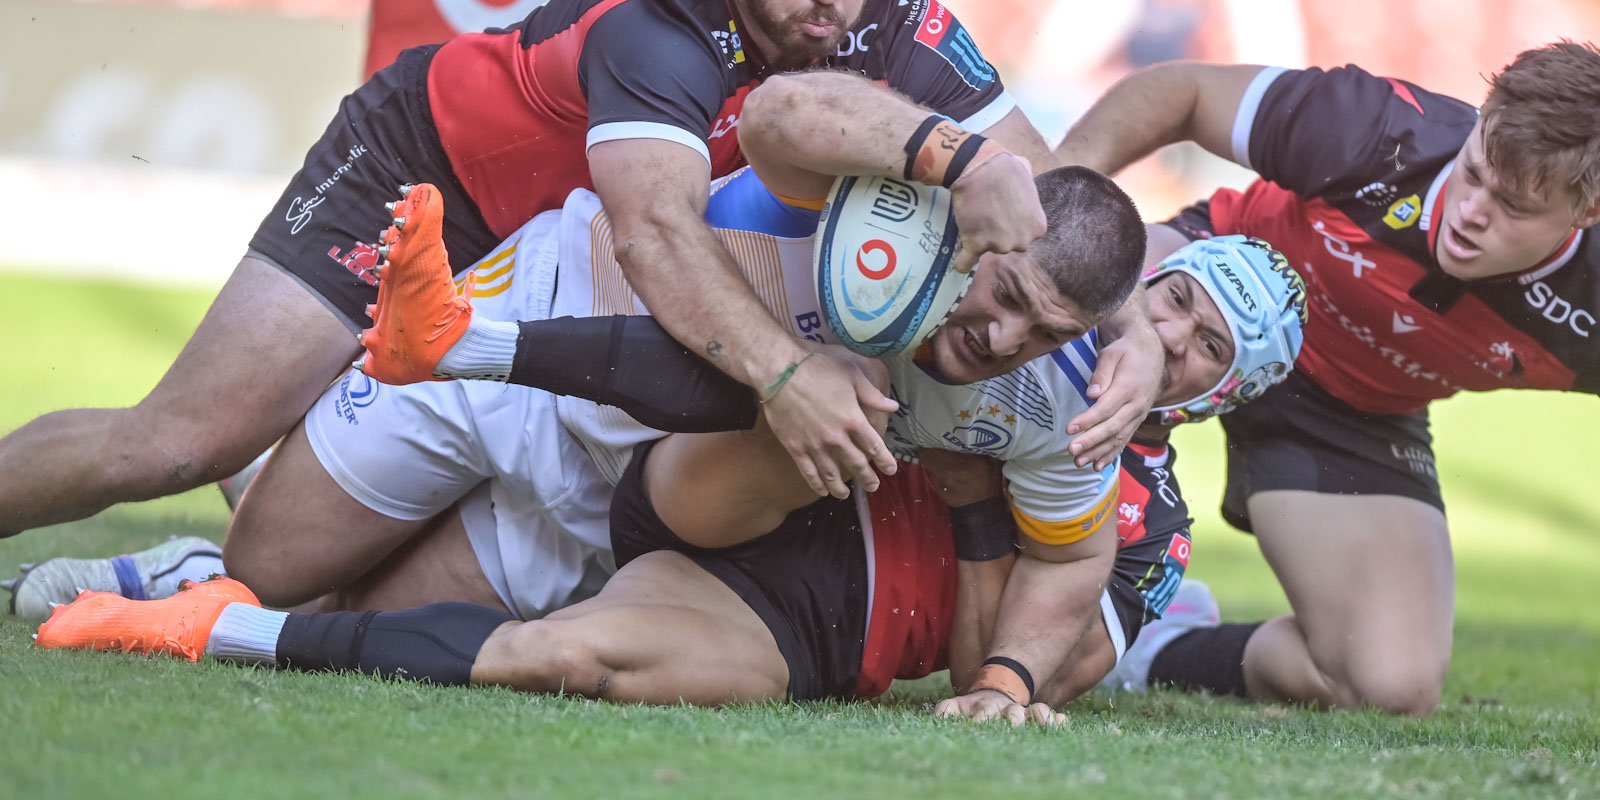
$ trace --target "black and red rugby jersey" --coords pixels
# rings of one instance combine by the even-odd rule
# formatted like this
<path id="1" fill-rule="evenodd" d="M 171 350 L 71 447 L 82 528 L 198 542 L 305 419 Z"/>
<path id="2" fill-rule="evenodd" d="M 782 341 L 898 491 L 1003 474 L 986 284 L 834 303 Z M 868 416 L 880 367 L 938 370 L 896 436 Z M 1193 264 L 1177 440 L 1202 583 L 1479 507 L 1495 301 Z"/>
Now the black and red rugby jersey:
<path id="1" fill-rule="evenodd" d="M 1118 549 L 1133 545 L 1149 537 L 1165 537 L 1176 533 L 1184 535 L 1184 549 L 1174 554 L 1186 568 L 1188 560 L 1188 530 L 1193 523 L 1172 470 L 1176 460 L 1175 449 L 1168 443 L 1134 440 L 1120 455 L 1119 497 L 1117 520 Z"/>
<path id="2" fill-rule="evenodd" d="M 723 176 L 744 164 L 735 133 L 745 95 L 771 72 L 741 32 L 743 25 L 726 0 L 552 0 L 514 27 L 458 36 L 441 47 L 431 61 L 427 89 L 433 119 L 451 166 L 494 233 L 505 237 L 537 213 L 557 207 L 575 187 L 592 188 L 585 152 L 594 143 L 627 138 L 656 138 L 679 142 L 700 152 L 710 161 L 712 177 Z M 1015 106 L 966 31 L 937 0 L 867 0 L 860 19 L 828 64 L 862 72 L 975 130 L 985 130 Z"/>
<path id="3" fill-rule="evenodd" d="M 1522 273 L 1467 283 L 1444 274 L 1433 255 L 1444 189 L 1456 156 L 1477 119 L 1477 110 L 1466 103 L 1349 66 L 1329 71 L 1264 69 L 1247 90 L 1232 132 L 1233 158 L 1263 176 L 1243 192 L 1222 190 L 1211 197 L 1210 212 L 1216 234 L 1243 233 L 1269 240 L 1301 271 L 1309 291 L 1310 320 L 1296 369 L 1348 404 L 1371 413 L 1408 414 L 1461 390 L 1532 388 L 1600 392 L 1600 252 L 1595 229 L 1580 231 L 1543 263 Z"/>

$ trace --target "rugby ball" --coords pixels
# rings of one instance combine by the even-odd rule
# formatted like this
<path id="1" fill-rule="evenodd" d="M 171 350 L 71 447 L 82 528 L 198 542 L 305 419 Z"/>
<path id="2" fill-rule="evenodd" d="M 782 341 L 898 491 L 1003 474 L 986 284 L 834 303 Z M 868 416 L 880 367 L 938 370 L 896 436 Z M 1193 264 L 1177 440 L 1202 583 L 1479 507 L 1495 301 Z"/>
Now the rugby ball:
<path id="1" fill-rule="evenodd" d="M 971 276 L 952 267 L 959 245 L 950 192 L 943 188 L 881 177 L 843 176 L 835 181 L 821 216 L 814 245 L 814 276 L 821 313 L 837 342 L 862 355 L 879 356 L 912 352 L 944 322 L 971 283 Z"/>

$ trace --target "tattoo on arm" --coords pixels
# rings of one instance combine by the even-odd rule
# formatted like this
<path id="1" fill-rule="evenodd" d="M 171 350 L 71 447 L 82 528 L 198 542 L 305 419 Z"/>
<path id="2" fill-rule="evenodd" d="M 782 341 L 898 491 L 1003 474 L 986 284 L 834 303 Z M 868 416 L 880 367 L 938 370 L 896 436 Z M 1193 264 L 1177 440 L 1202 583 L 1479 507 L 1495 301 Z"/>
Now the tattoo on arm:
<path id="1" fill-rule="evenodd" d="M 708 356 L 715 358 L 720 357 L 724 348 L 722 344 L 715 340 L 709 340 L 705 348 Z"/>

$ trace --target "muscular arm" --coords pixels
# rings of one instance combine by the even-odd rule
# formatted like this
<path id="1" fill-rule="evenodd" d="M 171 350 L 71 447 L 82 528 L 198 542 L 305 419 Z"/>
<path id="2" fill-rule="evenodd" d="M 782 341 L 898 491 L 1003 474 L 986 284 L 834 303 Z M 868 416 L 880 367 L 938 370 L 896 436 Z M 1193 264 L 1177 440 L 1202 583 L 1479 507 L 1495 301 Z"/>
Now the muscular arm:
<path id="1" fill-rule="evenodd" d="M 958 560 L 956 601 L 951 627 L 949 651 L 950 679 L 954 690 L 960 694 L 970 685 L 988 651 L 1006 582 L 1016 559 L 1014 555 L 1005 555 L 999 558 L 983 561 Z M 919 449 L 919 460 L 947 506 L 951 508 L 969 507 L 1001 496 L 1001 462 L 989 457 L 943 450 Z M 1015 523 L 1004 505 L 997 504 L 996 514 L 986 523 L 996 530 L 1005 529 L 1005 538 L 1015 537 Z"/>
<path id="2" fill-rule="evenodd" d="M 612 222 L 617 259 L 631 285 L 670 334 L 737 380 L 760 392 L 808 352 L 767 312 L 743 278 L 727 250 L 704 220 L 709 181 L 704 156 L 679 144 L 653 139 L 627 139 L 598 143 L 589 150 L 591 176 Z M 861 405 L 889 412 L 897 406 L 865 381 L 859 381 L 855 366 L 821 353 L 805 360 L 765 407 L 768 420 L 806 479 L 819 494 L 847 495 L 846 479 L 853 474 L 871 491 L 878 480 L 868 461 L 887 474 L 895 470 L 893 458 L 860 409 Z M 844 397 L 855 397 L 856 403 L 839 403 Z"/>
<path id="3" fill-rule="evenodd" d="M 1137 71 L 1118 82 L 1072 127 L 1054 152 L 1061 163 L 1087 166 L 1106 174 L 1114 174 L 1163 146 L 1181 141 L 1194 141 L 1217 156 L 1233 160 L 1231 138 L 1234 121 L 1246 89 L 1262 67 L 1255 65 L 1224 65 L 1174 61 Z"/>
<path id="4" fill-rule="evenodd" d="M 1110 518 L 1086 538 L 1067 545 L 1050 546 L 1022 537 L 1023 549 L 1007 579 L 987 656 L 1004 656 L 1020 663 L 1032 674 L 1039 687 L 1059 671 L 1078 642 L 1088 630 L 1099 607 L 1099 599 L 1110 576 L 1116 553 L 1116 523 Z M 1023 710 L 999 692 L 979 689 L 941 703 L 935 713 L 946 716 L 965 716 L 979 721 L 1003 716 L 1018 725 L 1024 721 Z"/>
<path id="5" fill-rule="evenodd" d="M 903 179 L 907 169 L 907 143 L 931 113 L 896 93 L 849 73 L 820 71 L 772 77 L 750 94 L 744 105 L 739 130 L 741 147 L 753 169 L 772 192 L 796 200 L 824 199 L 837 175 L 870 175 Z M 994 140 L 985 141 L 951 187 L 954 210 L 970 265 L 980 253 L 1020 251 L 1044 232 L 1047 224 L 1031 176 L 1033 167 Z M 1026 117 L 1014 111 L 994 126 L 1007 138 L 1038 150 L 1037 132 L 1029 140 Z M 928 136 L 929 143 L 939 143 L 941 133 L 966 134 L 948 121 Z"/>

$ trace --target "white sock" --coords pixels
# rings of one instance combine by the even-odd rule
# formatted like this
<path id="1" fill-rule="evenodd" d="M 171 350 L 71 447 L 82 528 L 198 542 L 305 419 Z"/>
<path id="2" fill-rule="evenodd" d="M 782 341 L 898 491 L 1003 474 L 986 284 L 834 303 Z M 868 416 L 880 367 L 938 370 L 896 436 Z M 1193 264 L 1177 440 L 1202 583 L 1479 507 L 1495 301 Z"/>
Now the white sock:
<path id="1" fill-rule="evenodd" d="M 226 575 L 222 559 L 217 556 L 200 554 L 188 557 L 173 570 L 155 579 L 153 583 L 153 591 L 147 594 L 152 600 L 171 596 L 177 592 L 179 583 L 184 579 L 199 583 L 205 581 L 212 575 Z"/>
<path id="2" fill-rule="evenodd" d="M 265 609 L 245 603 L 234 602 L 227 605 L 213 627 L 206 646 L 206 652 L 219 660 L 275 665 L 277 661 L 276 650 L 278 639 L 289 613 Z"/>
<path id="3" fill-rule="evenodd" d="M 508 379 L 515 356 L 519 327 L 516 323 L 491 320 L 474 313 L 465 334 L 443 355 L 433 375 L 438 378 L 484 380 L 504 382 Z"/>

